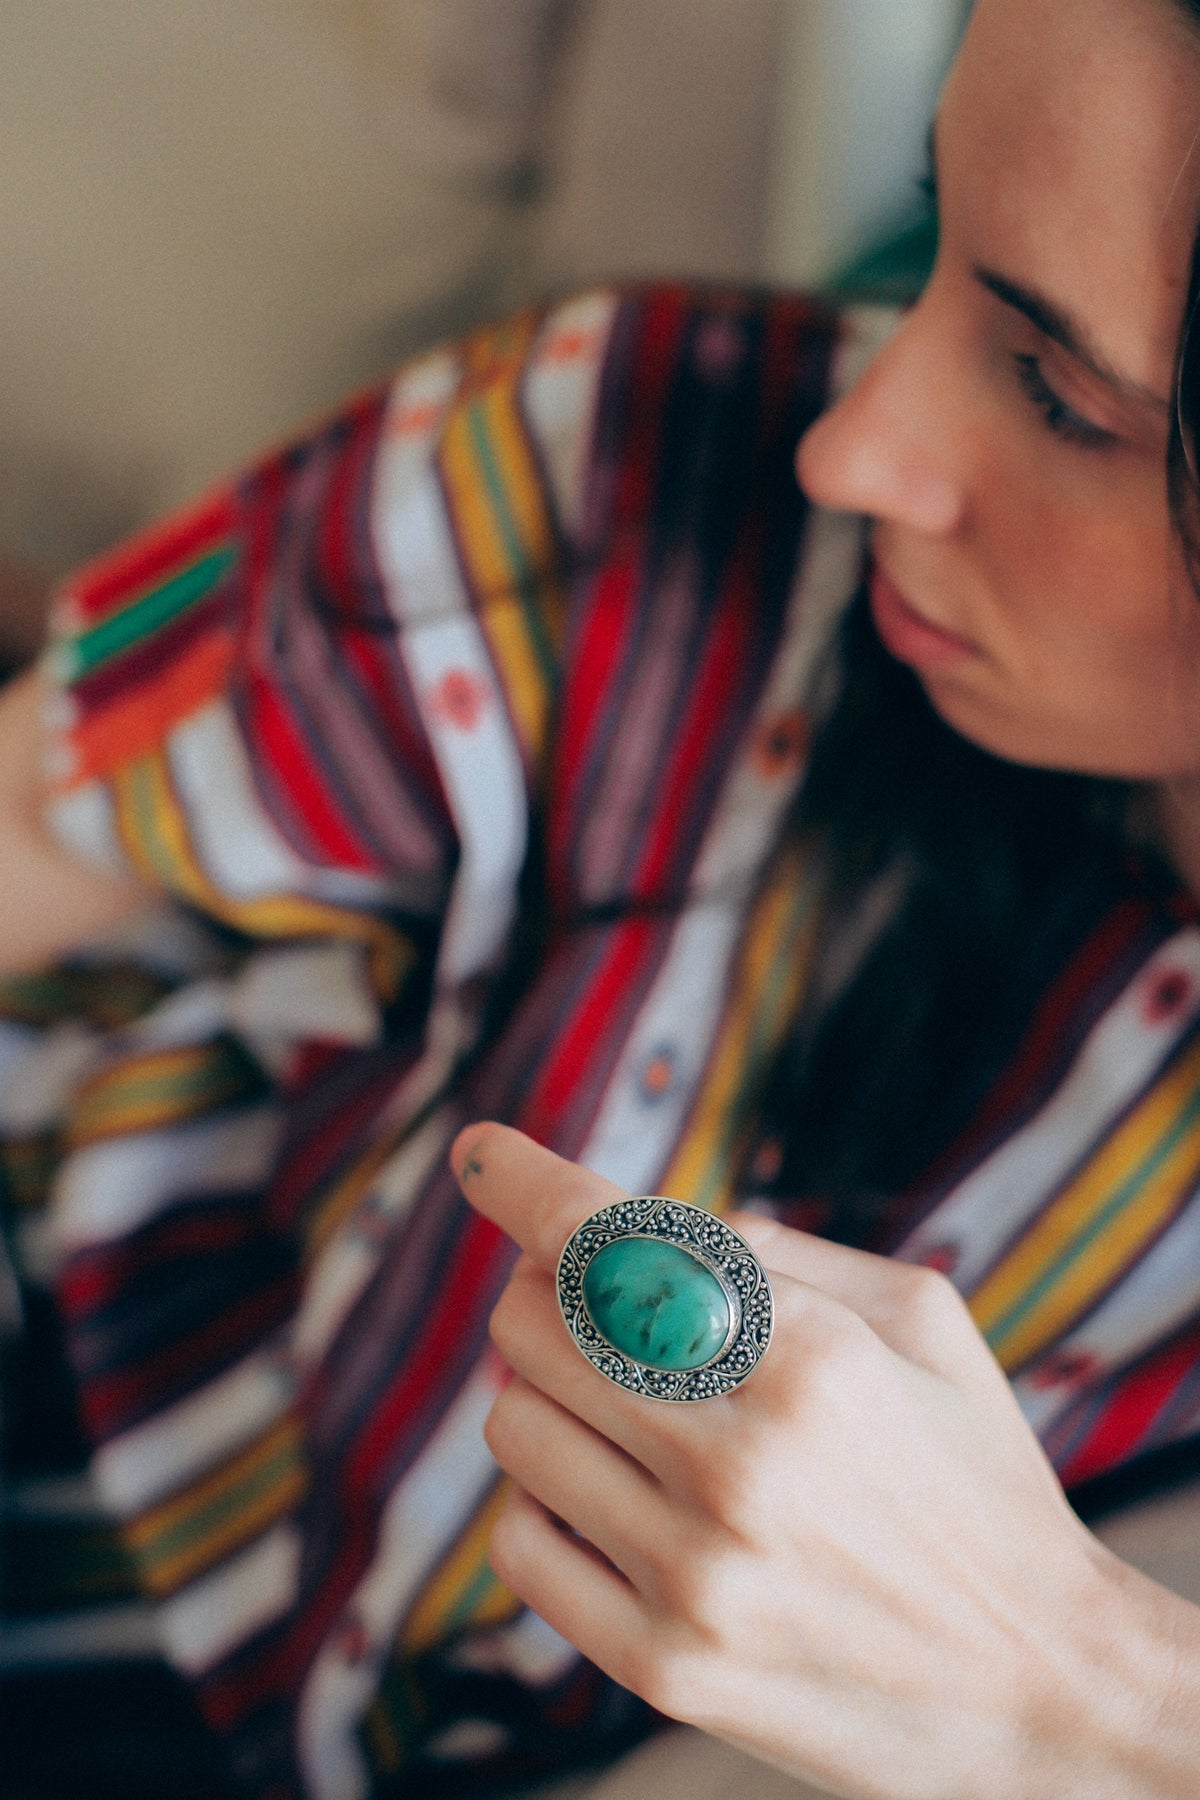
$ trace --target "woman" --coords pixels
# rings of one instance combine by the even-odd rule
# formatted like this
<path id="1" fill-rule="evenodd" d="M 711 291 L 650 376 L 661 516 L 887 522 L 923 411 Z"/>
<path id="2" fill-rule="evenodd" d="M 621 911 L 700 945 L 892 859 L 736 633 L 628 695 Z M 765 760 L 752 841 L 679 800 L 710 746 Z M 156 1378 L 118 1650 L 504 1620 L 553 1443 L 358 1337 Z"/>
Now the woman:
<path id="1" fill-rule="evenodd" d="M 948 1282 L 751 1220 L 744 1227 L 780 1285 L 781 1351 L 734 1396 L 675 1416 L 604 1383 L 565 1342 L 548 1275 L 580 1217 L 613 1198 L 604 1183 L 491 1126 L 467 1131 L 454 1152 L 466 1192 L 527 1251 L 495 1316 L 494 1338 L 517 1377 L 491 1414 L 489 1440 L 519 1486 L 492 1540 L 501 1575 L 591 1657 L 660 1706 L 846 1795 L 1186 1794 L 1200 1768 L 1200 1614 L 1109 1559 L 1074 1519 Z M 1180 6 L 981 0 L 937 119 L 940 260 L 923 298 L 851 394 L 806 435 L 798 475 L 815 502 L 873 517 L 871 607 L 881 641 L 916 672 L 938 715 L 972 741 L 1014 761 L 1152 783 L 1156 838 L 1194 888 L 1200 873 L 1200 620 L 1191 583 L 1194 460 L 1168 530 L 1166 468 L 1177 423 L 1190 445 L 1191 389 L 1176 390 L 1180 316 L 1191 326 L 1190 272 L 1199 186 L 1200 17 Z"/>
<path id="2" fill-rule="evenodd" d="M 9 1111 L 25 1162 L 66 1147 L 53 1207 L 60 1307 L 102 1488 L 159 1609 L 164 1642 L 255 1792 L 473 1792 L 612 1750 L 646 1725 L 632 1693 L 845 1795 L 1185 1794 L 1195 1783 L 1200 1634 L 1195 1611 L 1103 1554 L 1069 1511 L 1055 1475 L 1074 1483 L 1195 1435 L 1198 952 L 1191 908 L 1169 870 L 1197 880 L 1200 618 L 1190 581 L 1191 431 L 1176 438 L 1176 366 L 1200 206 L 1200 23 L 1179 0 L 981 0 L 936 124 L 943 246 L 926 295 L 842 402 L 813 425 L 854 333 L 796 303 L 589 298 L 443 353 L 69 588 L 62 620 L 51 823 L 74 855 L 117 871 L 85 878 L 36 820 L 36 687 L 16 692 L 2 715 L 15 968 L 122 921 L 160 884 L 233 931 L 164 950 L 116 1038 L 53 1032 L 40 1071 L 58 1099 Z M 777 1343 L 738 1393 L 691 1408 L 653 1408 L 604 1384 L 566 1340 L 548 1278 L 566 1236 L 613 1184 L 712 1204 L 767 1194 L 787 1223 L 745 1223 L 778 1292 Z M 840 691 L 831 699 L 819 651 L 859 563 L 851 512 L 872 519 L 871 635 L 852 609 Z M 513 1263 L 500 1234 L 462 1212 L 442 1156 L 468 1118 L 520 1125 L 469 1127 L 452 1152 L 467 1198 L 526 1250 L 494 1317 L 502 1364 L 484 1346 L 486 1316 Z M 794 1230 L 799 1223 L 894 1252 L 895 1262 Z M 794 810 L 811 716 L 825 716 L 798 809 Z M 782 474 L 801 427 L 800 470 L 812 516 Z M 488 1438 L 517 1487 L 507 1502 L 479 1440 Z M 1119 782 L 1138 784 L 1137 859 Z M 60 1003 L 24 989 L 25 1025 Z"/>

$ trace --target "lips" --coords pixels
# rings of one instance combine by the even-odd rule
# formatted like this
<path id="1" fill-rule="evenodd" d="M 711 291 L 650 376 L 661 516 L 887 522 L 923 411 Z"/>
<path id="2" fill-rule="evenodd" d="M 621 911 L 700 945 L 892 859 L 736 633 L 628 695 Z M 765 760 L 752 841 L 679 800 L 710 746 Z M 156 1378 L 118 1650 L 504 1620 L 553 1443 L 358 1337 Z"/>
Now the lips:
<path id="1" fill-rule="evenodd" d="M 979 655 L 977 647 L 969 641 L 927 621 L 909 603 L 876 562 L 869 576 L 869 602 L 876 629 L 887 650 L 897 659 L 920 671 L 947 669 Z"/>

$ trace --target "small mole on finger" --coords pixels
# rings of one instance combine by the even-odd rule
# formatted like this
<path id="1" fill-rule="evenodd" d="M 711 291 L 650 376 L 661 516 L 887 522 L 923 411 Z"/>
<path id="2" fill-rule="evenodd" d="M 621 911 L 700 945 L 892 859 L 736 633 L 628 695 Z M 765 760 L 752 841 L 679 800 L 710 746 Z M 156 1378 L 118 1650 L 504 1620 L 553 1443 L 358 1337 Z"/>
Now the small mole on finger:
<path id="1" fill-rule="evenodd" d="M 461 1169 L 461 1179 L 465 1180 L 469 1177 L 483 1175 L 484 1169 L 480 1148 L 477 1144 L 469 1150 Z"/>

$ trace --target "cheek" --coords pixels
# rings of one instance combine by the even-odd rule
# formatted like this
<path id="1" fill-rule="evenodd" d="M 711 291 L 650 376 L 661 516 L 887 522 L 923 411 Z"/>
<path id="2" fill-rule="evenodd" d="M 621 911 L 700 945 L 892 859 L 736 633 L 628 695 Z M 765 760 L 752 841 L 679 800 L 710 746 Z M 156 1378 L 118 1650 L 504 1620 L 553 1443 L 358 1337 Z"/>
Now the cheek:
<path id="1" fill-rule="evenodd" d="M 976 512 L 974 546 L 988 601 L 988 645 L 994 657 L 979 683 L 930 689 L 931 698 L 948 722 L 985 746 L 1019 761 L 1137 779 L 1155 779 L 1200 768 L 1200 604 L 1173 549 L 1160 487 L 1148 477 L 1143 491 L 1125 489 L 1084 499 L 1055 487 L 1044 466 L 1013 466 L 986 471 L 994 505 Z"/>

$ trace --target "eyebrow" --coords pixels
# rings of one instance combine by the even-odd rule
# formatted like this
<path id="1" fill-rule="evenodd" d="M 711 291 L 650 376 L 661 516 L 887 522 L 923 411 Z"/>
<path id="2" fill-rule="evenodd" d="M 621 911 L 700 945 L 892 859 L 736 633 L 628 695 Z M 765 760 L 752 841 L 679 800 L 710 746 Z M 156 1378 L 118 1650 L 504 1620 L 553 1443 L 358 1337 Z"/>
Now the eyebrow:
<path id="1" fill-rule="evenodd" d="M 1007 306 L 1026 318 L 1042 335 L 1059 346 L 1121 400 L 1152 409 L 1156 414 L 1170 416 L 1173 405 L 1149 387 L 1123 375 L 1097 348 L 1089 333 L 1063 308 L 1043 294 L 985 266 L 974 267 L 975 280 Z M 936 204 L 938 188 L 938 114 L 933 115 L 926 137 L 925 150 L 927 170 L 925 181 Z"/>
<path id="2" fill-rule="evenodd" d="M 986 267 L 975 266 L 974 278 L 1005 305 L 1022 315 L 1045 337 L 1058 345 L 1085 369 L 1124 400 L 1148 407 L 1161 414 L 1170 413 L 1170 403 L 1152 389 L 1121 374 L 1095 346 L 1082 326 L 1064 309 L 1038 292 Z"/>

